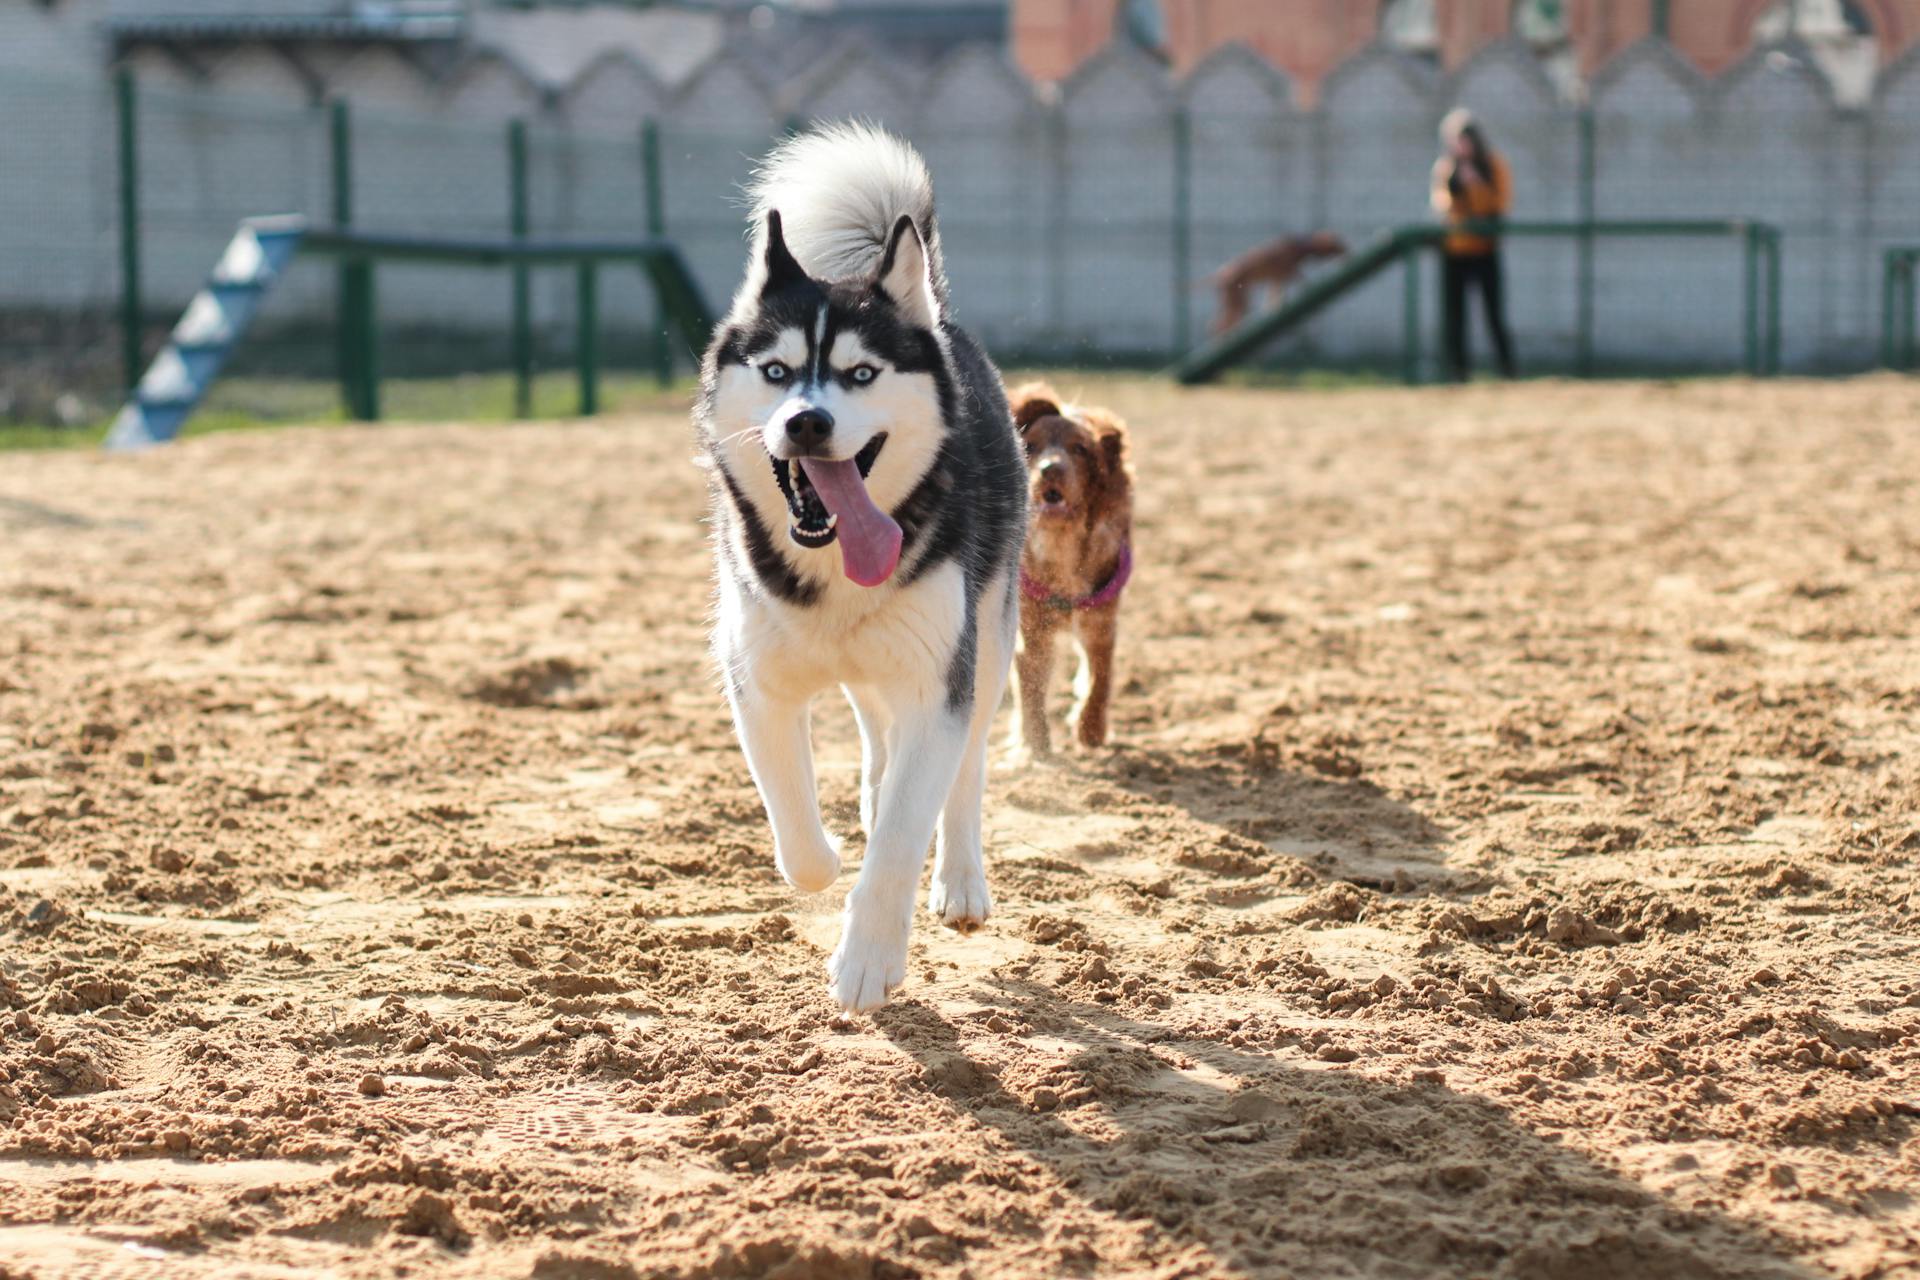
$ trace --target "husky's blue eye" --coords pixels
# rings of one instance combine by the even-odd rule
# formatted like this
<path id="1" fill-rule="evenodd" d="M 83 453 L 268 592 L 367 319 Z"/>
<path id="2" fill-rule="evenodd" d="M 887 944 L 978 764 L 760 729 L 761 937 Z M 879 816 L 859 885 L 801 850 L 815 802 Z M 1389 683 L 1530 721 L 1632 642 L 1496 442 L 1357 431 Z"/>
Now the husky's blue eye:
<path id="1" fill-rule="evenodd" d="M 790 373 L 788 366 L 778 361 L 768 361 L 762 368 L 762 372 L 767 381 L 777 383 L 785 381 Z"/>
<path id="2" fill-rule="evenodd" d="M 848 371 L 848 376 L 855 385 L 866 385 L 874 381 L 878 372 L 873 366 L 863 364 L 855 366 Z"/>

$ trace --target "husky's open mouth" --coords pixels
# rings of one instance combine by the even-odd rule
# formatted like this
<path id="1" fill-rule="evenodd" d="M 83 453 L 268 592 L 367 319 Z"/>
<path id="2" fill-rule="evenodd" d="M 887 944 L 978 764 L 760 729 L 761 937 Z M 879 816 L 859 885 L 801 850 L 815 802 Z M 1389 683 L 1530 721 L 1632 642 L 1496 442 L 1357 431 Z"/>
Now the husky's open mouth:
<path id="1" fill-rule="evenodd" d="M 839 518 L 824 502 L 807 473 L 805 466 L 795 466 L 789 460 L 774 458 L 772 462 L 773 472 L 787 504 L 792 518 L 789 528 L 790 537 L 800 546 L 816 549 L 831 545 L 837 537 Z M 854 458 L 860 477 L 863 481 L 869 476 L 887 437 L 885 432 L 876 435 Z"/>

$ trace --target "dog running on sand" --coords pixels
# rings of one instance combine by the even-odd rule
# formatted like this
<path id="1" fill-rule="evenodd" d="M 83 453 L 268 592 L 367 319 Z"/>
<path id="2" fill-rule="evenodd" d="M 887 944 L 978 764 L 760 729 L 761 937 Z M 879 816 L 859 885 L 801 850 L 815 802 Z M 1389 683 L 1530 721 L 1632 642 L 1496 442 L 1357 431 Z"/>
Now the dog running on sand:
<path id="1" fill-rule="evenodd" d="M 714 650 L 749 768 L 771 821 L 778 869 L 798 890 L 821 891 L 837 877 L 841 861 L 819 813 L 809 733 L 809 701 L 837 684 L 852 704 L 862 743 L 861 816 L 868 846 L 828 968 L 830 994 L 845 1012 L 876 1008 L 904 978 L 915 896 L 928 846 L 938 836 L 929 909 L 964 932 L 985 921 L 991 904 L 982 858 L 981 821 L 989 727 L 1007 680 L 1018 620 L 1019 559 L 1028 517 L 1021 449 L 997 371 L 980 347 L 951 320 L 928 169 L 913 148 L 876 128 L 841 125 L 791 138 L 769 155 L 753 182 L 752 248 L 746 275 L 705 356 L 695 422 L 710 476 L 718 584 Z"/>
<path id="2" fill-rule="evenodd" d="M 1027 456 L 1031 522 L 1021 566 L 1020 647 L 1017 662 L 1020 742 L 1034 755 L 1047 755 L 1051 748 L 1046 699 L 1058 635 L 1069 632 L 1081 656 L 1070 723 L 1081 746 L 1094 749 L 1106 741 L 1120 598 L 1132 574 L 1132 481 L 1126 426 L 1118 417 L 1102 409 L 1067 404 L 1043 382 L 1014 389 L 1010 397 Z"/>

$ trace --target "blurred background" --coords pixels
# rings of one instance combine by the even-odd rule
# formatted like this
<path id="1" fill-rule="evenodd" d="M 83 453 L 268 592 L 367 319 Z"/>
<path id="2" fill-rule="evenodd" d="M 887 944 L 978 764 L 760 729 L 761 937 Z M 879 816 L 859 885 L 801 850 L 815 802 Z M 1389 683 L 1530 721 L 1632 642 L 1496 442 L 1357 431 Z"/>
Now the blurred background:
<path id="1" fill-rule="evenodd" d="M 1881 359 L 1886 250 L 1920 241 L 1920 0 L 629 0 L 11 0 L 0 22 L 0 421 L 99 425 L 158 346 L 244 217 L 297 212 L 318 225 L 446 238 L 667 239 L 680 248 L 711 307 L 728 297 L 743 265 L 738 189 L 758 153 L 807 121 L 863 116 L 912 138 L 934 167 L 959 316 L 1007 363 L 1162 365 L 1203 340 L 1217 304 L 1204 279 L 1227 259 L 1271 237 L 1328 228 L 1356 246 L 1396 227 L 1429 222 L 1428 183 L 1442 113 L 1466 103 L 1513 170 L 1515 219 L 1755 219 L 1780 231 L 1781 368 L 1806 374 L 1861 370 Z M 1748 291 L 1740 239 L 1515 239 L 1507 248 L 1508 311 L 1527 373 L 1721 372 L 1742 366 Z M 428 415 L 504 413 L 514 325 L 506 271 L 385 263 L 378 268 L 379 353 L 392 411 L 406 413 L 408 381 L 456 380 L 469 400 L 421 406 Z M 251 417 L 318 417 L 339 413 L 341 274 L 304 258 L 271 292 L 215 395 Z M 1385 273 L 1261 352 L 1272 369 L 1433 376 L 1438 285 Z M 694 367 L 639 272 L 607 269 L 598 288 L 599 359 L 613 388 Z M 530 271 L 527 315 L 542 411 L 567 412 L 578 314 L 574 271 Z"/>

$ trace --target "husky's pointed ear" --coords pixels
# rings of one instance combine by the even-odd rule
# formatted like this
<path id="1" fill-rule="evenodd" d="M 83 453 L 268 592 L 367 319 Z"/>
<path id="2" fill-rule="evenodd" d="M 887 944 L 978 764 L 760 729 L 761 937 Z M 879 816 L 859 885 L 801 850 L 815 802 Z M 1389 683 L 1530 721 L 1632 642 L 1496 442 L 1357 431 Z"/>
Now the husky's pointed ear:
<path id="1" fill-rule="evenodd" d="M 767 214 L 763 260 L 764 274 L 762 293 L 772 292 L 807 278 L 804 270 L 790 252 L 784 239 L 781 216 L 777 210 L 769 210 Z"/>
<path id="2" fill-rule="evenodd" d="M 911 216 L 902 215 L 895 225 L 877 276 L 876 285 L 912 323 L 929 330 L 938 325 L 938 310 L 926 248 Z"/>

